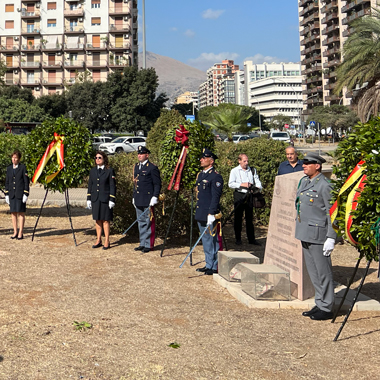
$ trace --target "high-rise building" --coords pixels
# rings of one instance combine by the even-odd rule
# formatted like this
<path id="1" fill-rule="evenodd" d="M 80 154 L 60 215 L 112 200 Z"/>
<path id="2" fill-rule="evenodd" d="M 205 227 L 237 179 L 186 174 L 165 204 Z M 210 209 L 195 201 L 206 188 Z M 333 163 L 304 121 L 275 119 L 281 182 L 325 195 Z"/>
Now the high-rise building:
<path id="1" fill-rule="evenodd" d="M 222 63 L 215 63 L 212 67 L 207 70 L 207 81 L 201 84 L 199 88 L 199 107 L 201 108 L 207 106 L 218 106 L 219 103 L 235 103 L 235 96 L 234 73 L 239 70 L 239 66 L 234 64 L 234 60 L 223 60 Z"/>
<path id="2" fill-rule="evenodd" d="M 303 84 L 304 115 L 310 114 L 315 106 L 338 104 L 350 105 L 350 94 L 343 93 L 338 95 L 333 92 L 336 81 L 336 68 L 342 60 L 341 51 L 345 40 L 353 30 L 349 27 L 350 23 L 360 17 L 370 14 L 371 8 L 377 5 L 378 0 L 358 0 L 354 1 L 332 0 L 298 0 L 299 14 L 301 57 Z"/>
<path id="3" fill-rule="evenodd" d="M 122 69 L 126 65 L 138 65 L 138 45 L 137 0 L 64 0 L 60 1 L 40 0 L 0 0 L 0 57 L 8 67 L 5 77 L 5 83 L 32 89 L 35 96 L 61 92 L 67 86 L 73 83 L 78 74 L 90 76 L 93 81 L 106 80 L 109 73 Z"/>
<path id="4" fill-rule="evenodd" d="M 301 65 L 298 63 L 271 63 L 255 64 L 251 61 L 244 61 L 244 96 L 239 96 L 245 100 L 245 105 L 256 108 L 269 122 L 275 116 L 280 114 L 291 117 L 296 129 L 300 129 L 301 124 L 302 102 L 302 86 Z M 236 81 L 241 87 L 242 78 L 240 73 L 235 74 Z"/>

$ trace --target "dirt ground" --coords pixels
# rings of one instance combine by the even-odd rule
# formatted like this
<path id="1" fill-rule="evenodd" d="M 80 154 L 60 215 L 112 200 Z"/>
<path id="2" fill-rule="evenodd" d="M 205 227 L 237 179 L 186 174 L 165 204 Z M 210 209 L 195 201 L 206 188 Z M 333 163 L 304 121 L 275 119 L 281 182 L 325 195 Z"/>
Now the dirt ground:
<path id="1" fill-rule="evenodd" d="M 0 380 L 91 379 L 272 379 L 377 379 L 380 365 L 380 312 L 353 312 L 338 342 L 332 342 L 344 316 L 339 317 L 336 323 L 313 321 L 302 316 L 299 310 L 248 309 L 212 280 L 212 276 L 199 275 L 188 263 L 180 270 L 180 264 L 188 251 L 188 241 L 170 240 L 162 258 L 159 254 L 162 241 L 158 241 L 158 250 L 142 255 L 132 249 L 138 245 L 136 229 L 127 237 L 111 236 L 111 250 L 91 249 L 95 240 L 94 225 L 88 210 L 73 208 L 73 223 L 78 246 L 75 247 L 65 208 L 45 207 L 33 243 L 31 237 L 38 211 L 35 207 L 27 210 L 25 240 L 11 241 L 11 221 L 5 205 L 0 205 Z M 332 256 L 336 280 L 344 284 L 351 275 L 358 256 L 353 248 L 346 244 L 338 245 Z M 376 277 L 377 264 L 373 264 L 362 292 L 380 301 L 379 286 Z M 265 244 L 265 228 L 257 232 L 261 246 L 255 253 L 262 258 Z M 93 327 L 84 331 L 74 330 L 74 321 L 91 323 Z M 203 266 L 203 247 L 197 247 L 193 261 Z M 230 249 L 234 248 L 231 225 L 225 231 Z M 170 343 L 177 343 L 178 348 L 171 347 Z M 361 268 L 355 286 L 363 272 Z"/>

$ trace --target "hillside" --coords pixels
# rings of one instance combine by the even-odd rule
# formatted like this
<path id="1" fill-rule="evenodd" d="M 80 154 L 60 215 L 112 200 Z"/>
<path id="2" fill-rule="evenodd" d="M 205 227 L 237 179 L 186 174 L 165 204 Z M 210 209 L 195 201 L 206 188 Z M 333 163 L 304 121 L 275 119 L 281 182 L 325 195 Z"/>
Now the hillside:
<path id="1" fill-rule="evenodd" d="M 169 98 L 169 104 L 173 103 L 175 98 L 186 91 L 198 91 L 199 85 L 207 79 L 206 73 L 181 62 L 168 57 L 159 55 L 151 52 L 146 52 L 146 64 L 147 68 L 154 67 L 159 78 L 159 84 L 158 93 L 165 92 Z M 139 67 L 142 67 L 142 52 L 139 55 Z"/>

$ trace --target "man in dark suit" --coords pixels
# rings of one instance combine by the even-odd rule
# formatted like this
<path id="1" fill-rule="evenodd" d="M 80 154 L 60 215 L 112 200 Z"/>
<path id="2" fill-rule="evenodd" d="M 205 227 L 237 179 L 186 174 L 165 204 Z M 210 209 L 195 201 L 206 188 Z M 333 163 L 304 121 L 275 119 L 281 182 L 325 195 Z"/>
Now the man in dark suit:
<path id="1" fill-rule="evenodd" d="M 158 167 L 149 161 L 149 157 L 150 151 L 144 146 L 138 146 L 138 162 L 134 167 L 134 180 L 133 203 L 136 209 L 136 214 L 138 219 L 140 245 L 134 249 L 137 251 L 148 252 L 154 248 L 155 232 L 155 227 L 154 218 L 151 220 L 150 212 L 154 214 L 154 207 L 157 203 L 161 188 L 161 182 L 160 173 Z M 139 218 L 149 206 L 151 211 Z"/>
<path id="2" fill-rule="evenodd" d="M 306 176 L 300 179 L 296 197 L 296 206 L 297 212 L 295 237 L 301 241 L 304 258 L 309 275 L 315 289 L 315 306 L 310 310 L 303 313 L 303 316 L 307 316 L 314 320 L 324 320 L 331 319 L 333 315 L 332 311 L 334 304 L 334 289 L 331 259 L 330 255 L 335 245 L 336 234 L 332 226 L 329 211 L 331 207 L 330 203 L 332 186 L 330 182 L 321 172 L 323 163 L 327 161 L 316 153 L 308 153 L 303 163 L 304 172 Z"/>
<path id="3" fill-rule="evenodd" d="M 218 157 L 208 149 L 204 147 L 200 160 L 200 164 L 203 170 L 198 174 L 196 182 L 197 201 L 195 217 L 201 234 L 207 227 L 208 231 L 202 236 L 202 241 L 206 263 L 205 267 L 196 269 L 196 271 L 211 275 L 217 272 L 217 253 L 219 249 L 219 245 L 217 237 L 217 233 L 214 229 L 216 228 L 216 220 L 215 216 L 220 210 L 219 203 L 223 188 L 223 177 L 214 169 L 213 164 Z"/>

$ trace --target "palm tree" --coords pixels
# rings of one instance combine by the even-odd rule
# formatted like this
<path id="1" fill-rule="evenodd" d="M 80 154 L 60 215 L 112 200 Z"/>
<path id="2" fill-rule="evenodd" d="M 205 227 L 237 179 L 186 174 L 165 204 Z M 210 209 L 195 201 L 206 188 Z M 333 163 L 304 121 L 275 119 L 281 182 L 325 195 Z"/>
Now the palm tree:
<path id="1" fill-rule="evenodd" d="M 253 115 L 243 112 L 243 107 L 233 107 L 235 108 L 222 109 L 212 114 L 211 120 L 203 122 L 208 126 L 218 133 L 226 134 L 229 141 L 233 141 L 233 133 L 240 132 L 245 133 L 255 129 L 247 126 L 248 119 Z"/>
<path id="2" fill-rule="evenodd" d="M 373 8 L 370 16 L 362 17 L 351 24 L 354 30 L 343 45 L 343 61 L 337 69 L 337 83 L 334 92 L 339 95 L 345 86 L 350 91 L 360 88 L 355 93 L 354 102 L 358 115 L 362 122 L 367 121 L 371 115 L 377 115 L 379 110 L 380 100 L 380 10 Z"/>

